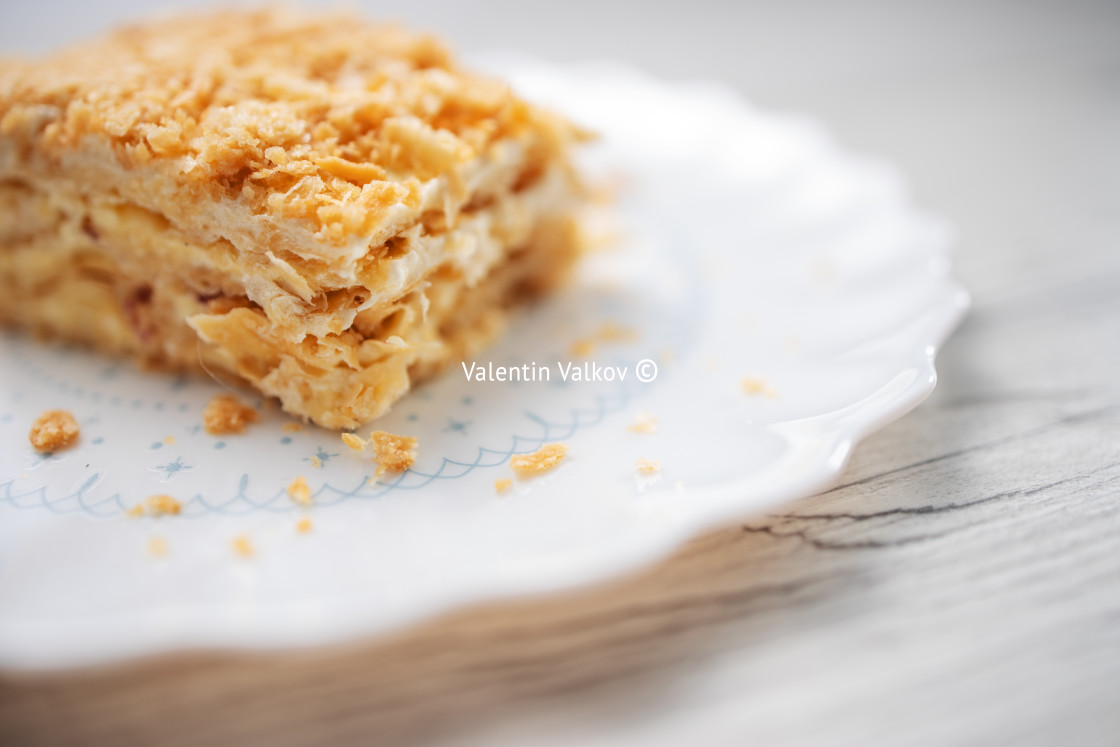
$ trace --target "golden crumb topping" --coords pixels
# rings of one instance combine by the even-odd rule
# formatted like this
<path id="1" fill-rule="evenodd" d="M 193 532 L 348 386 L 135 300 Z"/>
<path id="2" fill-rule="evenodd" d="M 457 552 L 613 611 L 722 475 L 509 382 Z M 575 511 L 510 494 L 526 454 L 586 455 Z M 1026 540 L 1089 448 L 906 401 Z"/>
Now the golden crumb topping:
<path id="1" fill-rule="evenodd" d="M 290 498 L 295 502 L 306 507 L 312 505 L 312 494 L 304 476 L 298 476 L 292 483 L 288 485 L 286 491 Z"/>
<path id="2" fill-rule="evenodd" d="M 304 517 L 297 522 L 296 527 L 297 532 L 303 534 L 310 533 L 314 527 L 310 518 Z"/>
<path id="3" fill-rule="evenodd" d="M 90 146 L 110 147 L 121 168 L 159 167 L 180 182 L 187 193 L 197 187 L 252 204 L 254 214 L 303 222 L 325 242 L 338 244 L 355 234 L 367 234 L 393 206 L 416 206 L 424 181 L 452 171 L 501 140 L 514 140 L 527 149 L 550 153 L 578 136 L 574 128 L 515 97 L 504 84 L 461 70 L 445 46 L 432 36 L 367 23 L 348 14 L 266 9 L 190 15 L 124 28 L 105 37 L 64 50 L 41 62 L 0 65 L 0 133 L 55 158 Z"/>
<path id="4" fill-rule="evenodd" d="M 34 422 L 30 431 L 29 438 L 33 447 L 40 452 L 51 452 L 69 447 L 77 441 L 80 435 L 80 429 L 74 417 L 68 410 L 50 410 L 41 414 Z"/>
<path id="5" fill-rule="evenodd" d="M 525 477 L 550 471 L 559 464 L 566 454 L 568 447 L 561 443 L 544 444 L 535 452 L 528 454 L 516 455 L 511 458 L 510 465 L 513 471 L 520 476 Z"/>
<path id="6" fill-rule="evenodd" d="M 513 481 L 508 478 L 501 478 L 496 480 L 494 484 L 495 491 L 500 494 L 509 491 L 513 485 Z"/>
<path id="7" fill-rule="evenodd" d="M 635 462 L 635 466 L 640 474 L 654 474 L 660 471 L 661 468 L 659 460 L 652 460 L 644 457 L 640 457 Z"/>
<path id="8" fill-rule="evenodd" d="M 208 434 L 215 435 L 238 434 L 243 432 L 248 424 L 255 422 L 259 418 L 256 409 L 243 404 L 233 396 L 228 394 L 223 394 L 213 397 L 203 412 L 203 424 Z"/>
<path id="9" fill-rule="evenodd" d="M 386 472 L 402 472 L 411 467 L 415 460 L 416 456 L 417 439 L 413 437 L 401 436 L 382 431 L 376 431 L 370 434 L 369 442 L 372 446 L 377 463 L 376 475 L 380 476 Z"/>

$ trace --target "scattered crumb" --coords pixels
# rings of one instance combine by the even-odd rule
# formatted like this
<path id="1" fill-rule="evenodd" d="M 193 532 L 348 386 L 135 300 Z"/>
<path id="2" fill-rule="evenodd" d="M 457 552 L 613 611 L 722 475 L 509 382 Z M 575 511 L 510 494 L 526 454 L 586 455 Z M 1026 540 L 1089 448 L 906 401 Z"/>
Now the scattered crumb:
<path id="1" fill-rule="evenodd" d="M 256 410 L 238 401 L 233 395 L 223 394 L 214 397 L 205 408 L 202 416 L 205 429 L 211 435 L 237 434 L 243 432 L 248 424 L 255 422 L 259 418 Z"/>
<path id="2" fill-rule="evenodd" d="M 500 494 L 508 491 L 511 489 L 513 482 L 510 478 L 502 478 L 495 481 L 494 486 L 496 492 Z"/>
<path id="3" fill-rule="evenodd" d="M 144 503 L 144 509 L 146 513 L 152 516 L 171 515 L 178 515 L 181 511 L 181 503 L 176 499 L 168 495 L 162 494 L 149 496 Z"/>
<path id="4" fill-rule="evenodd" d="M 296 527 L 297 532 L 305 534 L 311 532 L 313 528 L 312 522 L 310 518 L 304 517 L 297 522 Z"/>
<path id="5" fill-rule="evenodd" d="M 234 552 L 239 556 L 245 558 L 252 557 L 255 553 L 255 549 L 248 535 L 242 534 L 235 537 L 232 541 L 232 547 Z"/>
<path id="6" fill-rule="evenodd" d="M 322 467 L 322 463 L 321 459 L 317 456 L 311 456 L 310 459 L 310 463 L 312 467 L 317 469 Z"/>
<path id="7" fill-rule="evenodd" d="M 366 442 L 357 435 L 350 433 L 342 433 L 341 436 L 342 441 L 350 448 L 356 450 L 360 450 L 364 449 Z"/>
<path id="8" fill-rule="evenodd" d="M 29 436 L 30 441 L 34 448 L 41 452 L 51 452 L 71 446 L 78 440 L 80 433 L 79 427 L 74 417 L 68 410 L 50 410 L 41 414 L 33 424 Z"/>
<path id="9" fill-rule="evenodd" d="M 767 384 L 763 379 L 747 377 L 743 379 L 741 385 L 744 392 L 749 395 L 762 395 L 773 400 L 777 395 L 776 391 Z"/>
<path id="10" fill-rule="evenodd" d="M 158 558 L 165 557 L 168 553 L 168 546 L 166 540 L 160 537 L 151 537 L 148 541 L 147 548 L 148 554 L 153 557 Z"/>
<path id="11" fill-rule="evenodd" d="M 285 433 L 293 433 L 302 431 L 304 428 L 303 424 L 296 422 L 287 422 L 281 426 L 281 431 Z"/>
<path id="12" fill-rule="evenodd" d="M 414 437 L 401 436 L 382 431 L 376 431 L 370 434 L 369 443 L 373 446 L 377 467 L 376 475 L 380 476 L 386 472 L 402 472 L 411 467 L 415 460 L 417 441 Z"/>
<path id="13" fill-rule="evenodd" d="M 641 457 L 636 460 L 635 465 L 639 473 L 646 474 L 653 474 L 660 471 L 660 462 L 657 460 L 651 460 L 645 457 Z"/>
<path id="14" fill-rule="evenodd" d="M 673 363 L 675 359 L 675 353 L 673 349 L 669 348 L 663 348 L 659 354 L 659 358 L 662 364 L 669 365 Z"/>
<path id="15" fill-rule="evenodd" d="M 536 451 L 530 454 L 514 455 L 509 462 L 513 471 L 520 476 L 524 477 L 549 471 L 558 465 L 565 455 L 568 447 L 564 444 L 558 443 L 546 444 Z"/>
<path id="16" fill-rule="evenodd" d="M 171 435 L 167 435 L 163 440 L 163 444 L 167 445 L 171 445 L 175 444 L 175 438 Z"/>
<path id="17" fill-rule="evenodd" d="M 659 421 L 650 413 L 646 412 L 642 412 L 637 415 L 635 421 L 626 428 L 630 432 L 642 434 L 651 434 L 656 433 Z"/>
<path id="18" fill-rule="evenodd" d="M 575 356 L 587 357 L 593 353 L 597 344 L 601 342 L 626 342 L 635 340 L 638 335 L 634 329 L 622 326 L 612 322 L 604 322 L 591 337 L 581 339 L 574 342 L 570 349 L 571 354 Z"/>
<path id="19" fill-rule="evenodd" d="M 608 342 L 623 342 L 632 341 L 636 339 L 638 335 L 634 329 L 622 326 L 612 322 L 605 322 L 598 328 L 596 337 L 599 341 Z"/>
<path id="20" fill-rule="evenodd" d="M 312 496 L 311 491 L 303 476 L 298 476 L 292 483 L 287 486 L 287 492 L 293 501 L 301 505 L 306 506 L 312 505 Z"/>
<path id="21" fill-rule="evenodd" d="M 574 342 L 570 348 L 570 353 L 574 356 L 586 357 L 591 355 L 595 347 L 594 341 L 590 339 L 582 339 Z"/>
<path id="22" fill-rule="evenodd" d="M 744 393 L 752 395 L 762 393 L 766 387 L 765 381 L 755 378 L 748 378 L 743 379 L 741 384 Z"/>
<path id="23" fill-rule="evenodd" d="M 140 503 L 134 505 L 126 510 L 126 515 L 132 518 L 138 518 L 147 515 L 152 516 L 177 515 L 181 513 L 181 503 L 176 499 L 168 495 L 161 494 L 150 496 Z"/>

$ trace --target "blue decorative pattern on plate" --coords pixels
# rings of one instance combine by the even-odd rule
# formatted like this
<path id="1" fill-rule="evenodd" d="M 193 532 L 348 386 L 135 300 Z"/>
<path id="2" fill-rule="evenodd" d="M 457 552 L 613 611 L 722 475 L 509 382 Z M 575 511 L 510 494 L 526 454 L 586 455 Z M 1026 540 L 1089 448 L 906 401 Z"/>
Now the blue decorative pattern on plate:
<path id="1" fill-rule="evenodd" d="M 189 647 L 253 648 L 313 644 L 383 631 L 464 603 L 588 583 L 650 562 L 701 530 L 823 488 L 836 477 L 857 439 L 912 407 L 933 389 L 933 352 L 964 311 L 967 297 L 948 275 L 946 227 L 910 206 L 897 174 L 886 165 L 842 153 L 812 121 L 756 112 L 718 86 L 666 86 L 617 66 L 555 68 L 521 58 L 493 56 L 478 63 L 498 70 L 526 93 L 602 133 L 585 158 L 589 171 L 622 186 L 617 215 L 619 242 L 589 255 L 574 286 L 520 318 L 499 344 L 406 397 L 375 428 L 418 437 L 419 457 L 409 472 L 375 476 L 373 462 L 321 428 L 284 426 L 292 420 L 243 392 L 264 414 L 244 435 L 212 437 L 200 429 L 201 408 L 226 386 L 205 379 L 146 374 L 82 350 L 47 346 L 8 334 L 0 340 L 0 666 L 61 667 Z M 26 440 L 31 421 L 52 407 L 74 411 L 83 431 L 79 446 L 53 455 L 37 455 Z M 571 447 L 561 468 L 498 494 L 493 482 L 510 476 L 509 458 L 556 440 Z M 173 495 L 184 504 L 179 517 L 127 518 L 126 510 L 156 492 Z M 528 380 L 496 382 L 470 378 L 470 365 L 518 367 Z M 314 496 L 310 509 L 292 502 L 285 488 L 302 475 Z M 232 551 L 233 537 L 249 535 L 257 553 L 242 559 Z M 644 411 L 658 420 L 654 434 L 628 429 Z M 572 380 L 574 371 L 617 371 L 613 380 Z M 641 457 L 660 461 L 660 472 L 642 475 L 634 464 Z M 147 554 L 154 537 L 168 549 L 162 558 Z M 296 531 L 304 515 L 314 523 L 311 532 Z"/>

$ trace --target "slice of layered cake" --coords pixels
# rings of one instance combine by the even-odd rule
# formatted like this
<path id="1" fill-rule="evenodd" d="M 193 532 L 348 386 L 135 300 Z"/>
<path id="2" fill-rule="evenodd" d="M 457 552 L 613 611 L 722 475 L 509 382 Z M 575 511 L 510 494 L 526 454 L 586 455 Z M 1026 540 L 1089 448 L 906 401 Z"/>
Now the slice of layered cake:
<path id="1" fill-rule="evenodd" d="M 264 11 L 215 13 L 132 27 L 39 61 L 0 63 L 0 321 L 50 337 L 78 341 L 159 367 L 222 369 L 281 401 L 284 409 L 330 428 L 350 428 L 381 415 L 416 382 L 476 350 L 500 329 L 512 305 L 562 282 L 578 251 L 582 189 L 567 156 L 583 135 L 575 126 L 520 99 L 498 81 L 463 71 L 438 40 L 345 17 Z"/>

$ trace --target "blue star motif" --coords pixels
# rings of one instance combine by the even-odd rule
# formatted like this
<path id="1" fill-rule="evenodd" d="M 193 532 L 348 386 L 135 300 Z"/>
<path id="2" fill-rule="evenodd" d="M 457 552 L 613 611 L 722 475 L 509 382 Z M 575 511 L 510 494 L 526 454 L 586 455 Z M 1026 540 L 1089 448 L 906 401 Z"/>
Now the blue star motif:
<path id="1" fill-rule="evenodd" d="M 448 417 L 448 426 L 443 429 L 443 432 L 457 432 L 467 436 L 466 428 L 474 421 L 458 421 Z"/>
<path id="2" fill-rule="evenodd" d="M 332 457 L 338 456 L 338 453 L 326 453 L 321 446 L 318 446 L 316 454 L 312 457 L 304 457 L 302 461 L 311 461 L 314 459 L 318 459 L 321 465 L 325 465 Z"/>
<path id="3" fill-rule="evenodd" d="M 152 471 L 163 471 L 165 480 L 170 480 L 173 476 L 182 471 L 193 469 L 193 467 L 182 463 L 181 457 L 177 457 L 173 462 L 155 467 Z"/>

